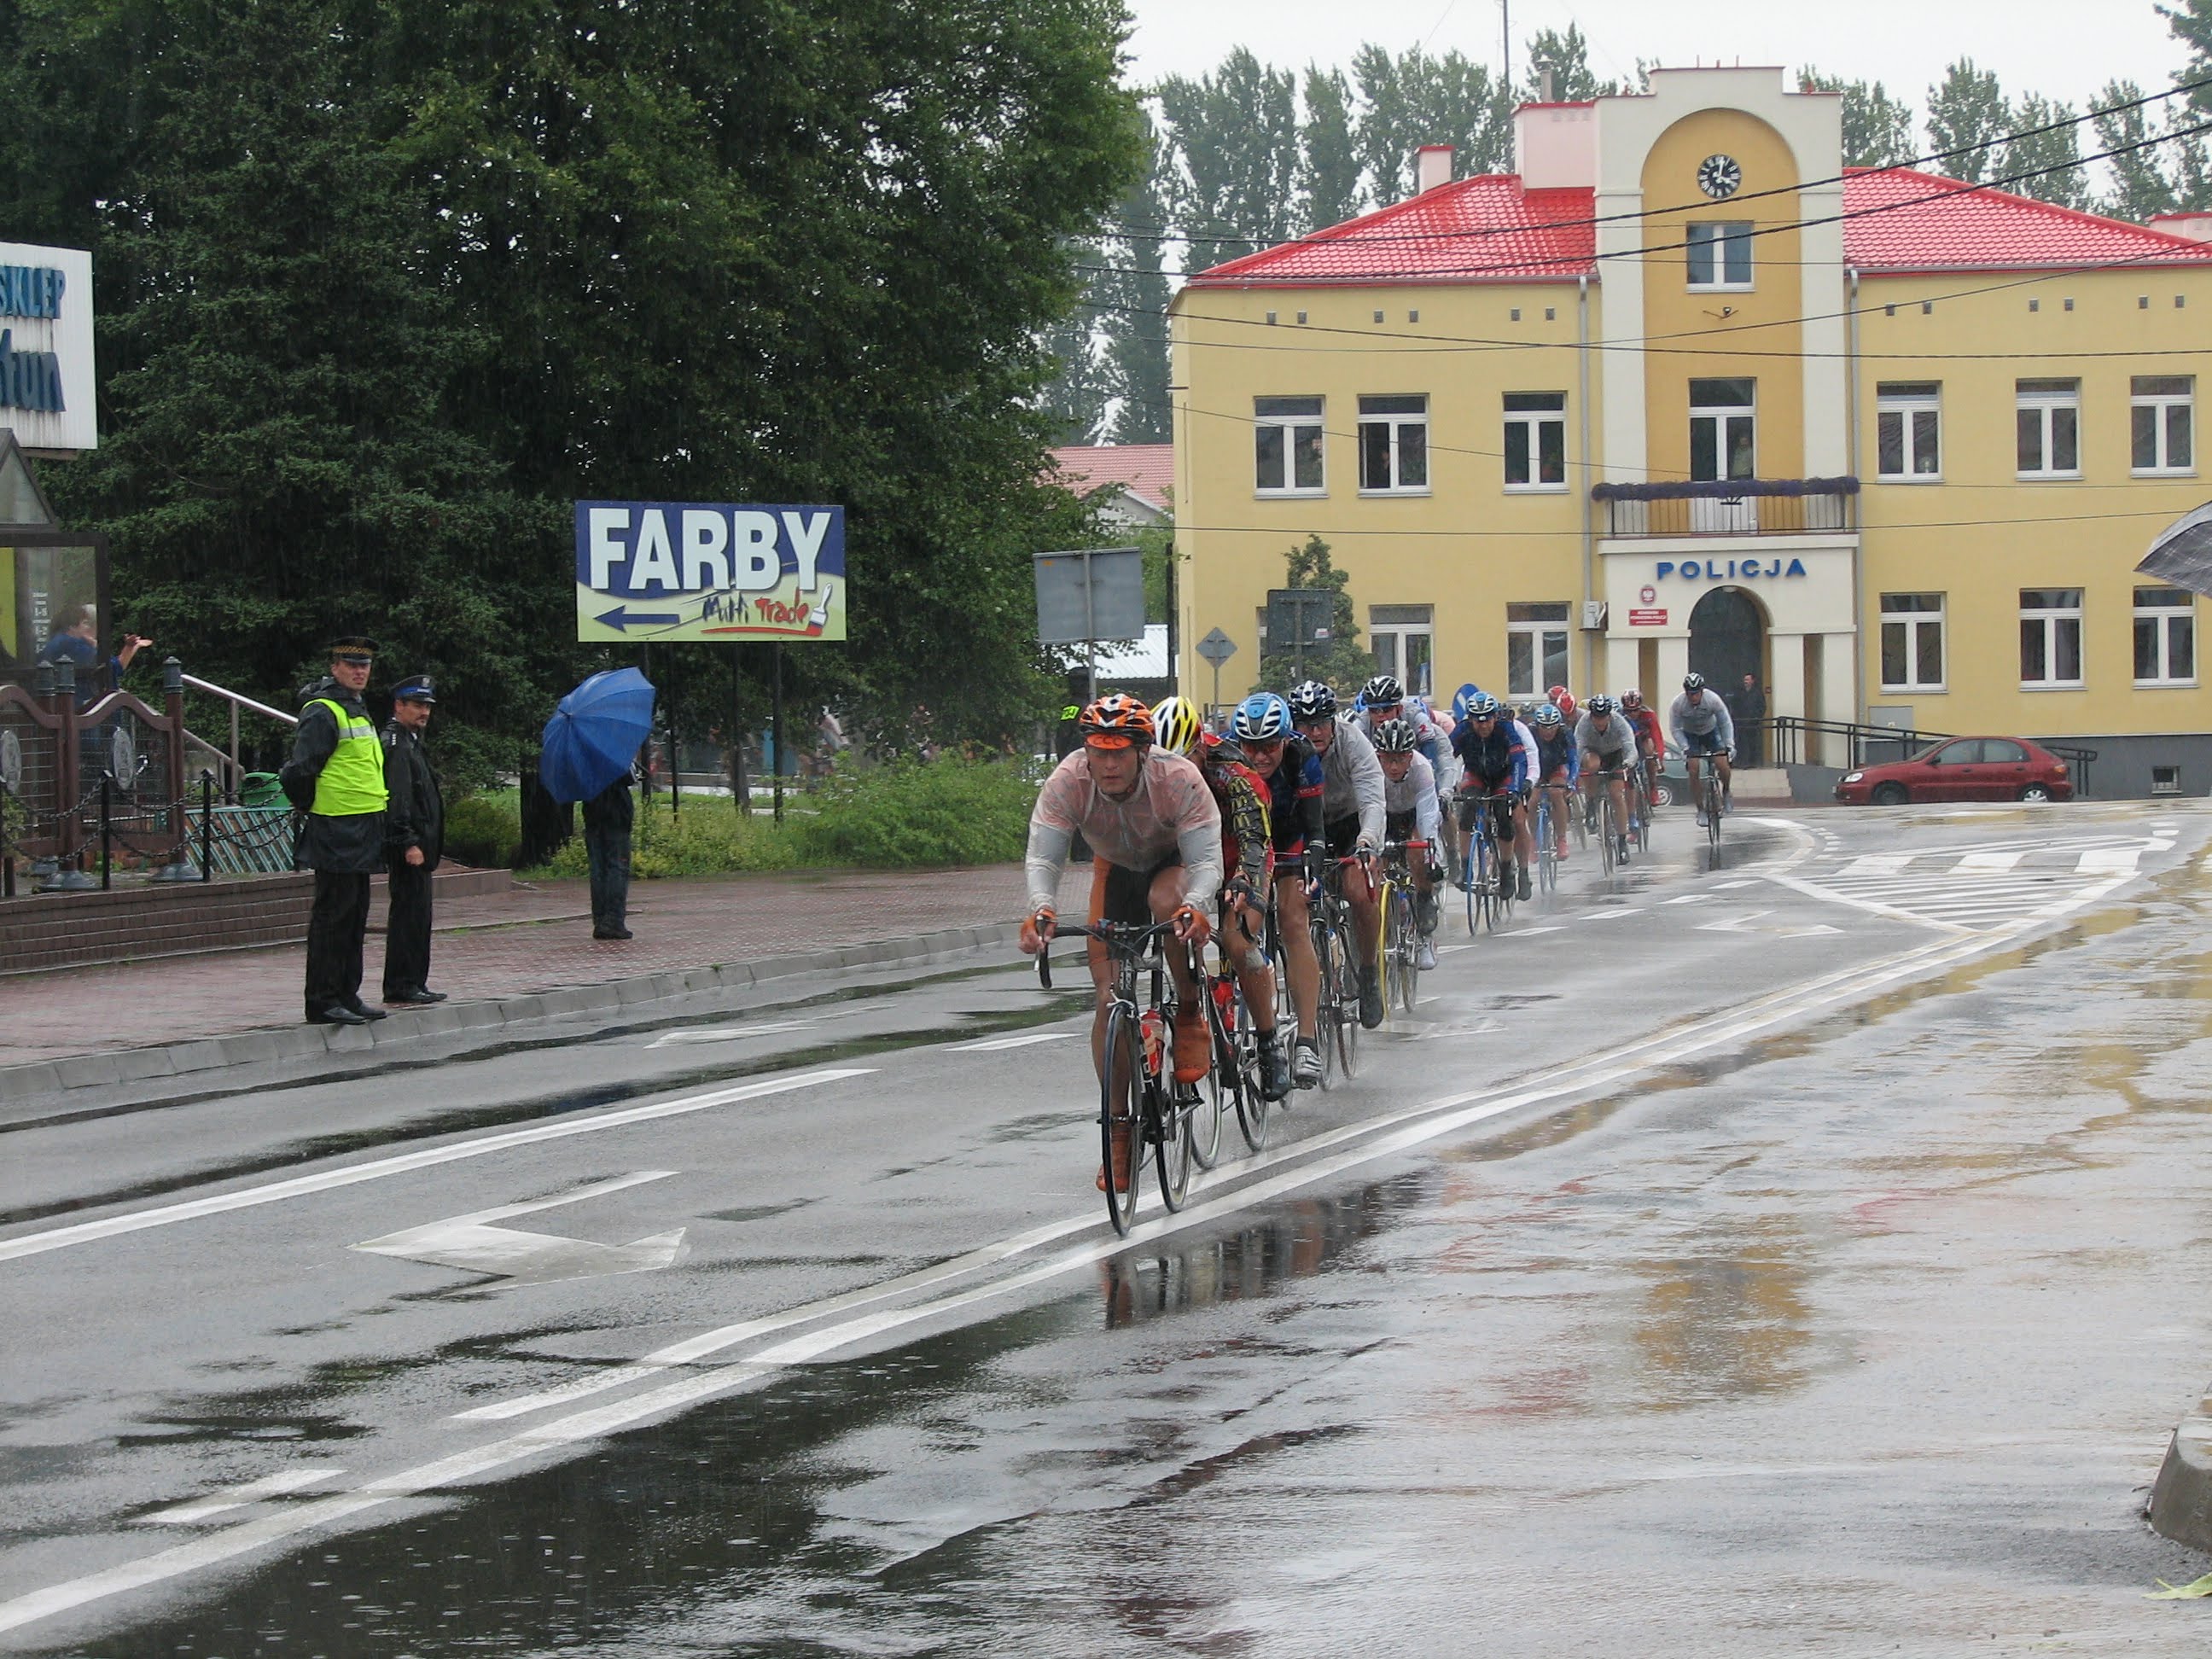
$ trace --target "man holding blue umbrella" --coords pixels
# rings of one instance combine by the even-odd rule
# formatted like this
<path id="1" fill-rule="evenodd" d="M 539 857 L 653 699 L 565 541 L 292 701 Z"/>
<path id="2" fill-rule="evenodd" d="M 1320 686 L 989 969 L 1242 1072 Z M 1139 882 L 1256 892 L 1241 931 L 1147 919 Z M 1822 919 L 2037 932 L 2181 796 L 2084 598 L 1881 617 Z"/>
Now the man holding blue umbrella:
<path id="1" fill-rule="evenodd" d="M 588 863 L 594 939 L 626 940 L 634 937 L 626 926 L 627 896 L 631 871 L 631 840 L 635 808 L 631 794 L 632 774 L 626 769 L 612 783 L 582 804 L 582 817 Z"/>
<path id="2" fill-rule="evenodd" d="M 632 762 L 652 729 L 654 689 L 636 669 L 628 668 L 593 675 L 562 700 L 543 735 L 539 779 L 555 801 L 581 801 L 591 879 L 595 939 L 621 940 L 633 937 L 625 922 L 635 807 L 630 797 Z"/>

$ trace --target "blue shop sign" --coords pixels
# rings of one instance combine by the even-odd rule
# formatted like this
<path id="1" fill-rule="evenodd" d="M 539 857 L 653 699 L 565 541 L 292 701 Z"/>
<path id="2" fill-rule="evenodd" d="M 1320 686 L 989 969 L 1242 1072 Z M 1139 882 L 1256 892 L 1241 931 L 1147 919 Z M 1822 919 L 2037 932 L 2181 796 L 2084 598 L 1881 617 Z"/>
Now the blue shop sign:
<path id="1" fill-rule="evenodd" d="M 1802 578 L 1808 574 L 1801 559 L 1774 556 L 1764 560 L 1755 557 L 1724 560 L 1659 562 L 1655 568 L 1657 579 L 1676 576 L 1690 580 L 1712 580 L 1729 581 L 1765 578 Z"/>

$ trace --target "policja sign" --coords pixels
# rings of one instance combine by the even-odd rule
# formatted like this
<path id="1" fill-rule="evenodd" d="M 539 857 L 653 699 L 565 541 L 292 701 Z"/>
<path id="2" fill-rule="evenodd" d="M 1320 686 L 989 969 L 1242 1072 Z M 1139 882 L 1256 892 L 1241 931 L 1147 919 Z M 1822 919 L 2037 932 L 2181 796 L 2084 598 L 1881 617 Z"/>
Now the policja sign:
<path id="1" fill-rule="evenodd" d="M 578 639 L 582 641 L 846 640 L 844 512 L 841 507 L 601 501 L 578 501 L 574 507 Z"/>

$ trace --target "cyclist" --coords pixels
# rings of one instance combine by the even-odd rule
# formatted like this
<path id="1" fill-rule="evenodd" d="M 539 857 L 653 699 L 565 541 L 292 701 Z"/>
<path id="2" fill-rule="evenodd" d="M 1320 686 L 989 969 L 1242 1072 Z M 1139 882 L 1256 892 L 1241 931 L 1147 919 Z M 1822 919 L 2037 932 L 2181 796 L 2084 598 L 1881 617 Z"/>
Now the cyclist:
<path id="1" fill-rule="evenodd" d="M 1702 676 L 1692 672 L 1682 681 L 1682 692 L 1670 706 L 1668 723 L 1674 745 L 1683 755 L 1688 776 L 1688 787 L 1699 825 L 1705 823 L 1704 804 L 1698 784 L 1698 760 L 1708 757 L 1722 786 L 1722 813 L 1731 812 L 1731 764 L 1734 750 L 1733 720 L 1723 699 L 1708 689 Z"/>
<path id="2" fill-rule="evenodd" d="M 1577 720 L 1577 702 L 1563 684 L 1552 687 L 1547 692 L 1547 700 L 1559 710 L 1563 722 L 1570 730 L 1575 729 Z"/>
<path id="3" fill-rule="evenodd" d="M 1450 720 L 1435 713 L 1424 697 L 1407 694 L 1401 683 L 1395 676 L 1381 673 L 1368 681 L 1358 701 L 1354 716 L 1371 741 L 1379 725 L 1393 719 L 1403 719 L 1415 732 L 1415 750 L 1428 758 L 1432 772 L 1449 752 Z"/>
<path id="4" fill-rule="evenodd" d="M 1535 775 L 1540 786 L 1550 793 L 1551 815 L 1554 859 L 1564 861 L 1568 856 L 1567 828 L 1570 796 L 1579 780 L 1580 754 L 1575 731 L 1567 726 L 1560 708 L 1547 702 L 1534 710 L 1533 730 L 1537 755 Z"/>
<path id="5" fill-rule="evenodd" d="M 1322 761 L 1324 775 L 1323 817 L 1328 854 L 1333 860 L 1358 859 L 1343 872 L 1343 891 L 1352 913 L 1359 964 L 1359 1018 L 1363 1026 L 1370 1030 L 1382 1024 L 1385 1013 L 1377 966 L 1381 925 L 1379 899 L 1368 867 L 1384 839 L 1383 777 L 1370 738 L 1352 720 L 1339 714 L 1335 692 L 1322 682 L 1309 680 L 1294 688 L 1288 699 L 1293 722 Z"/>
<path id="6" fill-rule="evenodd" d="M 1212 933 L 1206 912 L 1221 887 L 1222 818 L 1196 766 L 1156 747 L 1152 713 L 1143 702 L 1124 694 L 1111 694 L 1084 708 L 1077 722 L 1083 744 L 1061 761 L 1046 780 L 1032 812 L 1026 859 L 1029 905 L 1019 940 L 1023 952 L 1034 956 L 1046 948 L 1055 927 L 1058 889 L 1073 835 L 1079 830 L 1094 853 L 1090 918 L 1138 926 L 1171 921 L 1176 939 L 1200 950 Z M 1175 1080 L 1186 1085 L 1205 1078 L 1211 1060 L 1211 1042 L 1192 970 L 1190 950 L 1165 952 L 1178 994 L 1178 1016 L 1173 1040 Z M 1103 1074 L 1104 1030 L 1112 984 L 1112 964 L 1103 945 L 1091 939 L 1087 954 L 1098 998 L 1091 1041 L 1095 1067 Z M 1113 1176 L 1117 1189 L 1127 1188 L 1129 1150 L 1126 1135 L 1115 1142 Z M 1102 1166 L 1097 1182 L 1103 1191 L 1109 1171 Z"/>
<path id="7" fill-rule="evenodd" d="M 1518 868 L 1518 896 L 1524 901 L 1534 895 L 1528 867 L 1534 849 L 1525 804 L 1531 775 L 1534 739 L 1524 740 L 1524 728 L 1504 718 L 1497 698 L 1480 694 L 1469 703 L 1467 720 L 1454 733 L 1454 748 L 1463 767 L 1458 804 L 1463 886 L 1473 878 L 1468 842 L 1486 796 L 1499 844 L 1511 845 Z"/>
<path id="8" fill-rule="evenodd" d="M 1265 906 L 1272 882 L 1273 859 L 1265 781 L 1247 765 L 1242 750 L 1232 742 L 1205 731 L 1196 708 L 1182 696 L 1170 696 L 1153 709 L 1158 747 L 1194 760 L 1213 797 L 1223 823 L 1223 866 L 1227 876 L 1220 897 L 1223 954 L 1233 967 L 1252 1019 L 1264 1097 L 1279 1101 L 1289 1091 L 1287 1066 L 1277 1042 L 1275 984 L 1273 968 L 1264 954 Z"/>
<path id="9" fill-rule="evenodd" d="M 1425 971 L 1437 966 L 1431 938 L 1441 911 L 1435 897 L 1432 865 L 1441 844 L 1441 817 L 1432 766 L 1419 749 L 1417 730 L 1409 720 L 1395 720 L 1380 722 L 1373 730 L 1373 740 L 1385 781 L 1385 839 L 1396 842 L 1423 842 L 1426 848 L 1409 849 L 1407 860 L 1417 896 L 1416 909 L 1421 939 L 1419 966 Z"/>
<path id="10" fill-rule="evenodd" d="M 1658 713 L 1646 704 L 1639 690 L 1632 687 L 1623 691 L 1620 696 L 1620 712 L 1638 731 L 1640 753 L 1644 773 L 1644 799 L 1649 804 L 1657 803 L 1659 777 L 1665 753 L 1664 738 Z"/>
<path id="11" fill-rule="evenodd" d="M 1233 714 L 1231 731 L 1248 764 L 1261 781 L 1268 806 L 1273 858 L 1273 896 L 1297 1030 L 1291 1060 L 1291 1084 L 1299 1090 L 1318 1087 L 1323 1072 L 1316 1033 L 1319 971 L 1310 933 L 1306 884 L 1319 878 L 1325 843 L 1322 812 L 1325 781 L 1321 761 L 1294 732 L 1289 707 L 1280 696 L 1263 691 L 1249 697 Z"/>
<path id="12" fill-rule="evenodd" d="M 1626 828 L 1629 823 L 1625 775 L 1638 761 L 1639 745 L 1636 728 L 1619 712 L 1613 698 L 1601 694 L 1589 698 L 1577 731 L 1577 741 L 1586 763 L 1583 780 L 1586 812 L 1595 813 L 1597 798 L 1596 788 L 1601 773 L 1611 773 L 1605 784 L 1615 806 L 1616 838 L 1614 850 L 1617 861 L 1626 862 L 1628 854 Z"/>

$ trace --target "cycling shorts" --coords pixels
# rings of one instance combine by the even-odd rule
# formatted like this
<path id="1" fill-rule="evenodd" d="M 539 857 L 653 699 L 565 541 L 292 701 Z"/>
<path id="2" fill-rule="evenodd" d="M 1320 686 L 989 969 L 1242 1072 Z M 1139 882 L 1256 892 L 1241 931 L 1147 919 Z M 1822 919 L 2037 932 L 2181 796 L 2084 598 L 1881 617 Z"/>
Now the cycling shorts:
<path id="1" fill-rule="evenodd" d="M 1149 927 L 1154 923 L 1149 896 L 1153 880 L 1161 871 L 1182 866 L 1179 850 L 1142 872 L 1096 860 L 1091 902 L 1091 922 L 1103 921 L 1137 927 Z"/>
<path id="2" fill-rule="evenodd" d="M 1494 833 L 1500 841 L 1510 838 L 1514 832 L 1513 810 L 1516 804 L 1510 795 L 1470 791 L 1461 793 L 1456 800 L 1459 829 L 1472 833 L 1478 821 L 1478 813 L 1486 804 L 1492 810 Z"/>
<path id="3" fill-rule="evenodd" d="M 1718 733 L 1717 729 L 1704 734 L 1686 733 L 1680 747 L 1683 753 L 1689 756 L 1712 756 L 1723 752 Z"/>
<path id="4" fill-rule="evenodd" d="M 1357 812 L 1326 821 L 1325 837 L 1329 855 L 1333 860 L 1352 856 L 1359 837 L 1360 820 Z"/>

